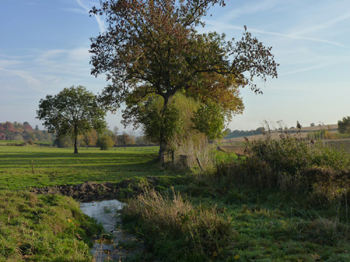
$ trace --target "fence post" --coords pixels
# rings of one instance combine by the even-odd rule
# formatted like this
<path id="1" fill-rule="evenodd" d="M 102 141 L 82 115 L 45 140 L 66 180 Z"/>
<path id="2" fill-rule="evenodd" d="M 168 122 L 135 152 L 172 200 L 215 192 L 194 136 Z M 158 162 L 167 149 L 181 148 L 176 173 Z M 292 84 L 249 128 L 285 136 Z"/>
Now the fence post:
<path id="1" fill-rule="evenodd" d="M 203 170 L 202 166 L 198 157 L 196 157 L 196 159 L 201 170 L 203 171 Z"/>

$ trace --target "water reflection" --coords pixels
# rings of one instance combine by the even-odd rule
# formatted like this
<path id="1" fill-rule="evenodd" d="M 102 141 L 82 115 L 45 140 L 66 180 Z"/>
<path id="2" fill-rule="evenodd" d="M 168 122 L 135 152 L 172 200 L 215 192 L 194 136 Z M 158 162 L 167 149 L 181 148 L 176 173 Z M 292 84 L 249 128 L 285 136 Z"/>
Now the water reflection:
<path id="1" fill-rule="evenodd" d="M 92 251 L 96 262 L 100 262 L 108 260 L 122 257 L 127 255 L 117 251 L 117 247 L 114 245 L 121 241 L 125 240 L 124 239 L 123 231 L 116 229 L 116 224 L 121 222 L 116 212 L 121 209 L 125 204 L 120 202 L 117 200 L 106 200 L 106 201 L 86 203 L 81 203 L 80 206 L 82 212 L 91 217 L 96 218 L 97 222 L 102 224 L 106 232 L 113 232 L 113 240 L 108 242 L 104 241 L 95 241 Z"/>

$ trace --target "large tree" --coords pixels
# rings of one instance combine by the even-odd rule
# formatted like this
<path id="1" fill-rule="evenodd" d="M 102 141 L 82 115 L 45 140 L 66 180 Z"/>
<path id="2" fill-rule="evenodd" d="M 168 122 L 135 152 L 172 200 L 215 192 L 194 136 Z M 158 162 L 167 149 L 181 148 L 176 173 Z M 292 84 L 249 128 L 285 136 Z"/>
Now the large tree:
<path id="1" fill-rule="evenodd" d="M 249 85 L 254 92 L 262 93 L 253 82 L 253 76 L 261 77 L 265 81 L 267 76 L 277 77 L 277 65 L 271 52 L 271 47 L 266 47 L 249 33 L 245 31 L 242 38 L 238 41 L 226 41 L 224 36 L 216 33 L 200 34 L 196 31 L 196 27 L 200 25 L 204 26 L 202 19 L 212 5 L 225 5 L 224 0 L 186 0 L 182 1 L 168 0 L 100 0 L 101 8 L 92 7 L 91 13 L 95 15 L 105 15 L 106 21 L 109 25 L 105 32 L 92 39 L 91 50 L 92 55 L 91 62 L 93 66 L 92 75 L 106 74 L 109 84 L 101 94 L 101 99 L 109 109 L 116 110 L 125 101 L 136 106 L 149 94 L 153 94 L 162 98 L 163 106 L 161 113 L 162 118 L 160 128 L 160 156 L 162 156 L 166 146 L 165 132 L 166 128 L 168 105 L 175 93 L 181 90 L 204 103 L 215 103 L 226 112 L 236 113 L 237 108 L 235 96 L 237 92 L 237 87 L 243 87 Z"/>
<path id="2" fill-rule="evenodd" d="M 47 95 L 45 99 L 41 99 L 39 103 L 39 110 L 37 110 L 37 118 L 44 121 L 43 125 L 52 133 L 56 132 L 57 137 L 63 137 L 68 134 L 74 141 L 74 153 L 78 154 L 78 149 L 77 144 L 78 136 L 94 129 L 97 131 L 103 130 L 106 126 L 106 122 L 104 120 L 106 113 L 100 106 L 95 95 L 85 89 L 85 87 L 81 86 L 75 87 L 73 86 L 69 88 L 65 88 L 55 96 Z"/>

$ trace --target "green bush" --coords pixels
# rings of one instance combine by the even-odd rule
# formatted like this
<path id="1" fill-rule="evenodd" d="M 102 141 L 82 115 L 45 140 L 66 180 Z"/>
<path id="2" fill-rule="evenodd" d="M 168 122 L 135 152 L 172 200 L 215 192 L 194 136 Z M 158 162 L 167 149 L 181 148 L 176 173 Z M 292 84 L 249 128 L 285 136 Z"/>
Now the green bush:
<path id="1" fill-rule="evenodd" d="M 97 140 L 97 146 L 100 147 L 101 150 L 109 150 L 112 146 L 113 148 L 114 143 L 113 139 L 109 136 L 106 134 L 104 135 Z"/>

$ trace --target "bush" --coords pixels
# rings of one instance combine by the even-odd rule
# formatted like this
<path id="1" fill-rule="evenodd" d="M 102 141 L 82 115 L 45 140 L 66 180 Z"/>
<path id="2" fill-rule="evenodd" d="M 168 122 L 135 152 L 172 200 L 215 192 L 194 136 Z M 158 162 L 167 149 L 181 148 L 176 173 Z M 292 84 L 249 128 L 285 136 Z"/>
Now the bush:
<path id="1" fill-rule="evenodd" d="M 32 139 L 29 139 L 25 142 L 30 145 L 34 145 L 34 143 Z"/>
<path id="2" fill-rule="evenodd" d="M 104 135 L 97 140 L 97 146 L 100 147 L 101 150 L 109 150 L 112 146 L 113 148 L 114 143 L 113 139 L 109 136 L 106 134 Z"/>
<path id="3" fill-rule="evenodd" d="M 125 226 L 143 236 L 158 258 L 167 261 L 202 261 L 213 260 L 220 257 L 223 251 L 229 244 L 229 239 L 236 234 L 229 220 L 219 216 L 215 208 L 208 210 L 204 209 L 200 206 L 195 209 L 189 202 L 182 200 L 180 195 L 173 192 L 173 199 L 161 195 L 153 190 L 146 190 L 144 194 L 137 197 L 137 199 L 132 199 L 123 209 L 122 219 Z"/>
<path id="4" fill-rule="evenodd" d="M 332 201 L 336 199 L 340 200 L 349 197 L 348 192 L 350 188 L 350 155 L 343 151 L 333 149 L 322 144 L 321 142 L 314 144 L 294 137 L 282 136 L 280 140 L 275 140 L 269 139 L 256 141 L 248 143 L 247 150 L 249 155 L 246 159 L 229 163 L 222 163 L 218 165 L 217 177 L 227 186 L 230 184 L 245 184 L 259 189 L 270 188 L 278 188 L 281 190 L 297 197 L 309 195 L 311 197 L 316 196 L 320 200 Z"/>

